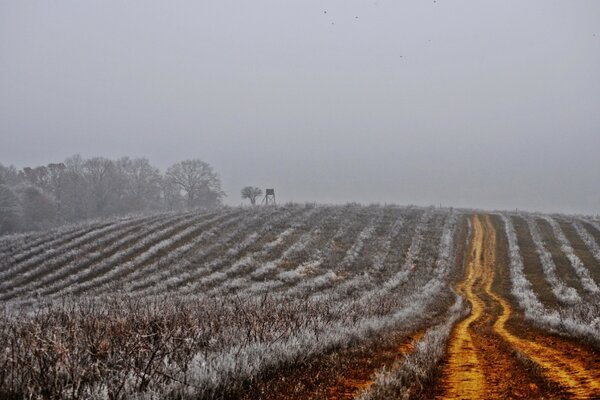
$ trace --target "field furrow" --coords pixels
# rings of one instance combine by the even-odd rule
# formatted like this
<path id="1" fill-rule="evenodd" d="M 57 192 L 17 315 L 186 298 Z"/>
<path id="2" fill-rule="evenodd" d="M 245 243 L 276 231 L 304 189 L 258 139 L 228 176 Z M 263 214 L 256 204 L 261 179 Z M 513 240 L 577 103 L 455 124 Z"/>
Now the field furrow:
<path id="1" fill-rule="evenodd" d="M 476 399 L 598 398 L 600 394 L 600 307 L 597 278 L 597 233 L 590 219 L 522 213 L 472 214 L 462 210 L 350 204 L 344 206 L 290 205 L 272 207 L 228 208 L 201 213 L 162 214 L 97 222 L 33 235 L 18 235 L 0 240 L 0 248 L 19 256 L 3 259 L 0 287 L 0 342 L 6 344 L 0 352 L 0 398 L 62 398 L 66 392 L 77 398 L 244 399 L 292 399 L 323 398 L 368 400 L 441 398 Z"/>

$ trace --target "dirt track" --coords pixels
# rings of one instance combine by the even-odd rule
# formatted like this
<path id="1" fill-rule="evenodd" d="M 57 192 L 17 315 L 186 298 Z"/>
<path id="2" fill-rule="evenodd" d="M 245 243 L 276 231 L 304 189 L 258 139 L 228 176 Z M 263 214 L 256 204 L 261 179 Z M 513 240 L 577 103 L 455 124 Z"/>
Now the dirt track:
<path id="1" fill-rule="evenodd" d="M 496 254 L 496 232 L 489 216 L 477 216 L 472 216 L 473 232 L 466 265 L 465 278 L 457 287 L 457 291 L 469 300 L 472 306 L 472 313 L 454 328 L 442 379 L 436 393 L 438 398 L 464 399 L 517 398 L 600 398 L 600 363 L 597 355 L 583 347 L 563 339 L 536 331 L 533 339 L 530 334 L 521 336 L 507 327 L 507 322 L 514 315 L 510 303 L 492 289 L 497 266 Z"/>

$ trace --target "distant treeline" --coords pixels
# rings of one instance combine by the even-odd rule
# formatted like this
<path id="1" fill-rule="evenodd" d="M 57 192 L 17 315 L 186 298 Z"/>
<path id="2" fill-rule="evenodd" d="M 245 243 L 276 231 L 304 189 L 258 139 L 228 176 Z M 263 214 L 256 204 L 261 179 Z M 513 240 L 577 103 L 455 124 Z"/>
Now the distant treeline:
<path id="1" fill-rule="evenodd" d="M 63 162 L 34 167 L 26 167 L 21 170 L 0 164 L 0 234 L 45 229 L 65 223 L 89 219 L 152 211 L 166 211 L 199 208 L 208 209 L 220 206 L 225 195 L 221 188 L 220 179 L 209 164 L 200 160 L 187 160 L 174 164 L 163 173 L 144 158 L 132 159 L 125 157 L 115 160 L 98 157 L 86 159 L 76 154 Z"/>

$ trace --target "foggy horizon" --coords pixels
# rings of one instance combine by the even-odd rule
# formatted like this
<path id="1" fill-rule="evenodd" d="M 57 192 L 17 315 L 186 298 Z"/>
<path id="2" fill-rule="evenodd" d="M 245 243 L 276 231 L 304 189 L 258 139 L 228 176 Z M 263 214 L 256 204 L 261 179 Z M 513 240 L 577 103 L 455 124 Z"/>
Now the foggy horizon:
<path id="1" fill-rule="evenodd" d="M 600 213 L 600 78 L 600 3 L 590 1 L 551 3 L 541 1 L 488 3 L 439 1 L 399 3 L 384 1 L 227 2 L 140 2 L 17 2 L 0 5 L 0 163 L 20 168 L 58 162 L 77 153 L 85 157 L 145 157 L 162 170 L 181 160 L 196 158 L 208 162 L 221 177 L 227 205 L 241 204 L 240 189 L 247 185 L 275 188 L 278 201 L 332 203 L 369 202 L 551 212 L 596 214 Z"/>

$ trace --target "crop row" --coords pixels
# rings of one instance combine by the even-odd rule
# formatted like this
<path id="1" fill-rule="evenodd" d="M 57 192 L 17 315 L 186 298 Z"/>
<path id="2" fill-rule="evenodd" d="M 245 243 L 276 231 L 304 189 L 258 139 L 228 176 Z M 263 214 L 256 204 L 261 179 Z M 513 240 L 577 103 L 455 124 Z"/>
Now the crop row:
<path id="1" fill-rule="evenodd" d="M 388 329 L 418 327 L 446 311 L 438 307 L 453 298 L 448 277 L 455 268 L 455 233 L 463 215 L 445 210 L 387 207 L 292 207 L 269 210 L 236 210 L 148 224 L 136 243 L 124 243 L 82 269 L 88 273 L 104 262 L 107 272 L 99 275 L 107 285 L 95 284 L 80 293 L 95 295 L 58 301 L 64 290 L 93 282 L 79 274 L 77 282 L 40 295 L 42 302 L 23 314 L 14 307 L 6 308 L 0 326 L 0 340 L 7 345 L 0 354 L 0 396 L 32 397 L 51 396 L 65 398 L 122 398 L 143 397 L 214 398 L 241 391 L 248 382 L 254 382 L 278 369 L 366 339 Z M 230 284 L 236 277 L 243 280 L 238 288 Z M 220 272 L 226 277 L 222 280 L 213 275 Z M 57 300 L 43 305 L 49 297 Z M 121 296 L 130 290 L 134 296 Z"/>

